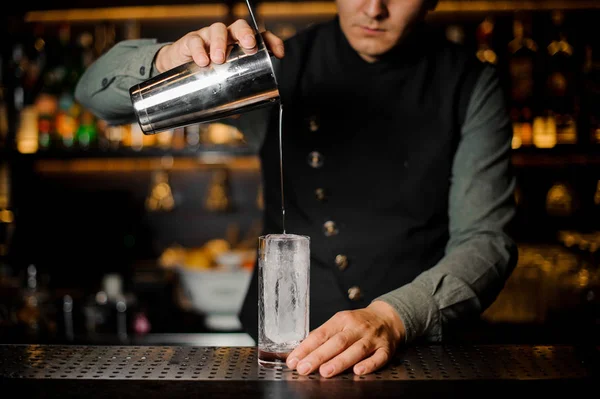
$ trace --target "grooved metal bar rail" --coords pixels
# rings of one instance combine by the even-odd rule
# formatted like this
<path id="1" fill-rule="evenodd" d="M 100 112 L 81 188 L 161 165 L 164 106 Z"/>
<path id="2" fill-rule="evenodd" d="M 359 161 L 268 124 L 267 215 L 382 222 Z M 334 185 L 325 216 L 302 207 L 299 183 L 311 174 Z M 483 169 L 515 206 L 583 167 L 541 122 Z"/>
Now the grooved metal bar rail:
<path id="1" fill-rule="evenodd" d="M 20 397 L 114 397 L 188 397 L 199 393 L 204 397 L 269 397 L 302 398 L 342 396 L 346 398 L 361 397 L 396 397 L 402 395 L 425 397 L 443 394 L 449 396 L 476 394 L 491 396 L 511 394 L 529 386 L 539 394 L 546 392 L 551 396 L 598 390 L 598 347 L 514 345 L 441 345 L 411 346 L 402 351 L 383 369 L 365 376 L 356 376 L 349 371 L 328 380 L 317 375 L 301 376 L 292 371 L 264 369 L 257 365 L 255 347 L 136 346 L 14 345 L 0 345 L 0 396 L 10 398 L 9 391 Z"/>

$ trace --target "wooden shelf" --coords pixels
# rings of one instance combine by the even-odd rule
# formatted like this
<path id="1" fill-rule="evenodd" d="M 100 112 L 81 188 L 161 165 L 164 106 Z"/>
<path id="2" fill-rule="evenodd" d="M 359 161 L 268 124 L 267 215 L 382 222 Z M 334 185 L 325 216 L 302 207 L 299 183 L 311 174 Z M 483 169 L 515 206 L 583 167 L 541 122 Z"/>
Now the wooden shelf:
<path id="1" fill-rule="evenodd" d="M 69 159 L 41 159 L 36 161 L 34 165 L 36 172 L 41 174 L 88 173 L 105 173 L 116 172 L 129 173 L 150 172 L 158 170 L 179 171 L 187 171 L 208 170 L 216 168 L 225 168 L 229 170 L 260 171 L 260 162 L 256 156 L 205 155 L 194 158 L 171 158 L 167 156 L 142 158 L 91 158 Z"/>
<path id="2" fill-rule="evenodd" d="M 194 170 L 206 168 L 225 167 L 229 169 L 256 170 L 260 167 L 258 157 L 251 149 L 244 147 L 231 147 L 216 146 L 207 148 L 176 150 L 166 150 L 158 148 L 148 148 L 137 151 L 131 148 L 123 148 L 112 150 L 47 150 L 29 154 L 21 154 L 14 150 L 4 152 L 6 160 L 20 162 L 31 162 L 37 171 L 43 173 L 82 173 L 91 172 L 114 171 L 130 172 L 162 169 L 175 170 Z"/>
<path id="3" fill-rule="evenodd" d="M 29 11 L 25 16 L 25 22 L 73 22 L 116 21 L 178 20 L 193 19 L 220 19 L 229 15 L 229 7 L 217 2 L 216 4 L 187 5 L 143 6 L 94 8 L 87 8 L 59 10 Z M 526 10 L 532 11 L 539 10 L 553 10 L 558 9 L 571 10 L 600 9 L 600 0 L 528 0 L 522 1 L 512 0 L 452 1 L 441 0 L 434 13 L 500 12 Z M 257 13 L 259 18 L 305 18 L 333 16 L 337 9 L 334 1 L 320 1 L 310 2 L 270 2 L 257 4 Z M 242 18 L 248 15 L 246 5 L 242 2 L 233 6 L 233 15 L 237 18 Z"/>
<path id="4" fill-rule="evenodd" d="M 440 0 L 434 12 L 435 13 L 493 12 L 515 11 L 526 10 L 532 11 L 539 10 L 551 10 L 560 9 L 567 10 L 600 9 L 600 0 L 531 0 L 519 1 L 515 0 L 501 1 L 490 0 L 486 1 L 448 1 Z M 287 18 L 333 16 L 336 12 L 335 2 L 327 1 L 319 2 L 270 2 L 259 4 L 257 8 L 257 14 L 264 18 Z M 234 8 L 234 16 L 239 17 L 245 17 L 248 13 L 245 4 L 236 4 Z"/>
<path id="5" fill-rule="evenodd" d="M 600 1 L 596 0 L 528 0 L 520 1 L 516 0 L 460 1 L 445 1 L 441 0 L 438 5 L 435 12 L 490 12 L 513 11 L 534 11 L 553 10 L 557 9 L 568 10 L 600 9 Z"/>
<path id="6" fill-rule="evenodd" d="M 534 167 L 551 168 L 558 168 L 578 166 L 600 166 L 600 152 L 597 148 L 591 151 L 585 151 L 574 149 L 557 147 L 550 149 L 541 149 L 529 148 L 515 150 L 512 155 L 512 161 L 514 166 L 518 168 L 530 168 Z"/>
<path id="7" fill-rule="evenodd" d="M 103 8 L 76 9 L 56 10 L 32 11 L 25 14 L 24 22 L 84 22 L 107 21 L 125 21 L 136 20 L 140 21 L 157 20 L 174 20 L 197 19 L 201 18 L 206 19 L 219 19 L 228 15 L 229 9 L 225 4 L 202 4 L 200 5 L 176 5 L 154 6 L 111 7 Z"/>

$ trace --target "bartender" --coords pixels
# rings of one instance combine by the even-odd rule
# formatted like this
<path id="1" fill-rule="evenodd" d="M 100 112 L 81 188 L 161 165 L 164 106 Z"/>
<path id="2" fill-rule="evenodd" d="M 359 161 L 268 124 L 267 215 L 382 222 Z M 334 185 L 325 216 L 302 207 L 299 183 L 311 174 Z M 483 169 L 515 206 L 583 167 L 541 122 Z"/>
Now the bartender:
<path id="1" fill-rule="evenodd" d="M 370 373 L 385 365 L 399 347 L 420 340 L 442 342 L 454 325 L 479 316 L 496 298 L 517 262 L 517 249 L 508 229 L 515 214 L 514 195 L 515 179 L 509 168 L 512 132 L 496 68 L 479 63 L 470 50 L 450 42 L 428 25 L 425 16 L 436 7 L 437 0 L 337 0 L 337 15 L 329 21 L 311 26 L 284 42 L 269 31 L 262 34 L 271 51 L 284 109 L 283 152 L 285 165 L 286 231 L 311 237 L 310 321 L 311 333 L 287 358 L 287 365 L 303 375 L 316 372 L 327 378 L 349 369 L 359 375 Z M 256 46 L 253 29 L 242 19 L 228 26 L 218 23 L 189 33 L 174 42 L 160 43 L 154 39 L 128 40 L 116 44 L 87 69 L 77 85 L 75 98 L 101 118 L 114 124 L 136 121 L 128 91 L 131 86 L 192 59 L 201 66 L 224 63 L 226 46 L 234 42 L 249 50 Z M 282 232 L 278 139 L 279 107 L 258 109 L 241 115 L 235 121 L 250 143 L 255 145 L 262 164 L 265 207 L 264 234 Z M 257 275 L 255 271 L 240 316 L 245 329 L 257 339 Z"/>

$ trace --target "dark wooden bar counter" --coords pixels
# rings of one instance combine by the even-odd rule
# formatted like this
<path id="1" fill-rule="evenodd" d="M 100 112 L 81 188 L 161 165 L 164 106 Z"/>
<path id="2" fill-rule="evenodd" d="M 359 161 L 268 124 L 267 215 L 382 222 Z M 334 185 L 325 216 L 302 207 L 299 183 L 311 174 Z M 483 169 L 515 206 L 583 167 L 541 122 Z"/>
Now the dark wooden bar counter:
<path id="1" fill-rule="evenodd" d="M 317 374 L 301 376 L 294 372 L 262 369 L 257 365 L 255 347 L 135 346 L 15 345 L 0 345 L 0 397 L 121 398 L 190 398 L 197 397 L 220 398 L 230 397 L 251 398 L 307 398 L 438 397 L 505 396 L 529 392 L 550 397 L 590 394 L 597 395 L 599 346 L 580 347 L 565 345 L 430 345 L 409 347 L 399 353 L 387 367 L 375 373 L 361 377 L 346 373 L 327 380 Z"/>

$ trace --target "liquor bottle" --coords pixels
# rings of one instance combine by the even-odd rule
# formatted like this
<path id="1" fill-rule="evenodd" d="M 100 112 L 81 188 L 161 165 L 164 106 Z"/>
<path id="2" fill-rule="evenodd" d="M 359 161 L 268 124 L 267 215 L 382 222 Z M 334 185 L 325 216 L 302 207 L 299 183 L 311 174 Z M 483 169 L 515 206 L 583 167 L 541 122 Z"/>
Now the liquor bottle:
<path id="1" fill-rule="evenodd" d="M 23 154 L 29 154 L 36 153 L 39 148 L 38 114 L 37 111 L 33 105 L 28 105 L 21 109 L 19 113 L 18 128 L 16 134 L 16 143 L 18 151 Z"/>
<path id="2" fill-rule="evenodd" d="M 494 30 L 494 20 L 488 16 L 479 24 L 476 31 L 477 47 L 476 56 L 481 62 L 495 65 L 498 60 L 497 53 L 494 51 L 492 42 Z"/>
<path id="3" fill-rule="evenodd" d="M 43 24 L 38 24 L 33 27 L 31 36 L 26 36 L 23 41 L 21 64 L 22 77 L 21 82 L 23 90 L 23 102 L 26 106 L 33 104 L 42 84 L 42 74 L 46 66 L 47 60 L 46 37 L 46 30 Z"/>
<path id="4" fill-rule="evenodd" d="M 12 194 L 11 189 L 11 171 L 9 162 L 2 161 L 0 164 L 0 265 L 6 256 L 8 256 L 13 234 L 14 233 L 15 225 L 14 214 L 12 210 L 12 203 L 11 198 Z"/>
<path id="5" fill-rule="evenodd" d="M 2 86 L 0 86 L 0 149 L 8 148 L 9 146 L 8 140 L 9 130 L 9 126 L 8 105 L 5 100 L 5 88 Z"/>
<path id="6" fill-rule="evenodd" d="M 54 146 L 57 140 L 56 133 L 55 119 L 58 107 L 58 100 L 55 95 L 44 91 L 42 91 L 36 99 L 35 104 L 38 120 L 39 149 L 44 150 Z"/>
<path id="7" fill-rule="evenodd" d="M 4 60 L 0 52 L 0 150 L 4 149 L 9 147 L 8 139 L 9 127 L 9 118 L 8 105 L 5 98 L 6 88 L 6 83 L 4 79 Z"/>
<path id="8" fill-rule="evenodd" d="M 27 62 L 24 56 L 24 46 L 20 41 L 14 44 L 12 50 L 10 66 L 12 84 L 13 106 L 16 113 L 20 112 L 25 107 L 25 90 L 23 86 L 25 67 L 24 66 Z"/>
<path id="9" fill-rule="evenodd" d="M 542 148 L 547 149 L 552 148 L 556 146 L 557 142 L 556 122 L 553 115 L 547 116 L 537 116 L 534 118 L 532 131 L 533 143 L 537 148 Z"/>
<path id="10" fill-rule="evenodd" d="M 63 92 L 59 99 L 58 108 L 55 120 L 56 131 L 61 139 L 63 148 L 66 149 L 72 149 L 75 143 L 75 135 L 78 128 L 77 121 L 79 116 L 78 109 L 75 103 L 73 96 L 67 92 Z"/>
<path id="11" fill-rule="evenodd" d="M 212 212 L 225 212 L 231 210 L 231 200 L 229 182 L 229 174 L 227 169 L 219 169 L 214 172 L 209 187 L 205 202 L 205 209 L 206 209 Z"/>
<path id="12" fill-rule="evenodd" d="M 576 68 L 573 45 L 569 42 L 564 25 L 565 13 L 556 9 L 552 14 L 552 23 L 550 39 L 548 44 L 545 64 L 546 68 L 544 92 L 544 105 L 543 114 L 548 117 L 553 117 L 556 124 L 557 144 L 575 144 L 577 140 L 577 122 L 579 107 L 577 99 Z"/>
<path id="13" fill-rule="evenodd" d="M 592 144 L 600 144 L 600 59 L 593 59 L 596 55 L 591 44 L 585 46 L 585 58 L 583 70 L 584 82 L 583 86 L 584 102 L 586 111 L 589 134 L 589 142 Z"/>
<path id="14" fill-rule="evenodd" d="M 95 117 L 89 110 L 83 109 L 80 115 L 80 119 L 78 123 L 78 127 L 75 136 L 75 140 L 79 148 L 86 150 L 96 145 L 98 137 L 97 132 L 97 126 Z"/>
<path id="15" fill-rule="evenodd" d="M 549 189 L 546 195 L 546 201 L 545 205 L 547 214 L 553 217 L 564 218 L 570 218 L 579 210 L 579 201 L 574 188 L 570 182 L 564 181 L 556 181 Z"/>
<path id="16" fill-rule="evenodd" d="M 524 15 L 517 15 L 513 20 L 513 38 L 508 44 L 508 60 L 507 60 L 509 76 L 511 109 L 510 113 L 513 125 L 513 149 L 522 146 L 529 146 L 533 144 L 533 124 L 535 108 L 535 83 L 536 61 L 538 46 L 531 36 L 531 21 Z"/>
<path id="17" fill-rule="evenodd" d="M 461 25 L 455 24 L 451 24 L 446 27 L 445 31 L 445 35 L 447 39 L 451 42 L 458 44 L 465 44 L 465 34 L 464 29 Z"/>

